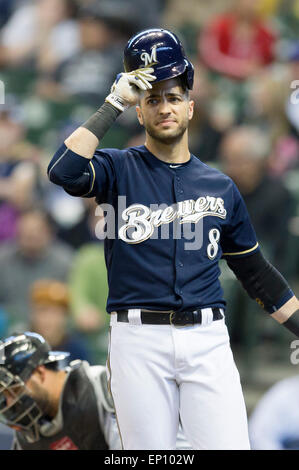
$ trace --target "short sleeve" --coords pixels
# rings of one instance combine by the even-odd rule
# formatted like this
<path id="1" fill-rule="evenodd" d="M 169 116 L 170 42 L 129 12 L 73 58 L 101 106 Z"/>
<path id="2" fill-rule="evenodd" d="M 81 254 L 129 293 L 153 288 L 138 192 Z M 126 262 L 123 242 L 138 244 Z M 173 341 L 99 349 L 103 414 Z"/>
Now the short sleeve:
<path id="1" fill-rule="evenodd" d="M 231 216 L 224 228 L 221 238 L 222 258 L 236 257 L 242 257 L 259 250 L 259 246 L 254 229 L 251 223 L 247 208 L 241 195 L 235 184 L 233 183 L 232 192 L 232 203 Z"/>
<path id="2" fill-rule="evenodd" d="M 110 153 L 104 150 L 96 151 L 92 159 L 90 160 L 74 152 L 63 143 L 57 151 L 49 163 L 47 171 L 48 177 L 50 181 L 64 188 L 67 193 L 73 196 L 82 197 L 96 197 L 103 199 L 109 188 L 113 186 L 115 180 L 114 161 L 112 161 Z"/>
<path id="3" fill-rule="evenodd" d="M 83 196 L 90 197 L 95 197 L 99 203 L 103 203 L 107 201 L 107 196 L 109 192 L 114 190 L 116 184 L 116 180 L 118 172 L 118 168 L 123 162 L 124 158 L 120 151 L 116 149 L 104 149 L 102 150 L 97 150 L 89 165 L 90 181 L 91 181 L 89 193 Z"/>

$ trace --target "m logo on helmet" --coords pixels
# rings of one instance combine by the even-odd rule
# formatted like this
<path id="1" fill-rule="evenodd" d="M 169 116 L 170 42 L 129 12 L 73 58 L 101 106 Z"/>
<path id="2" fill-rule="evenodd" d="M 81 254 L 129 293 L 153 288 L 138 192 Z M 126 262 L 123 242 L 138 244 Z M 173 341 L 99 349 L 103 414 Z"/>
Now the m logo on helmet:
<path id="1" fill-rule="evenodd" d="M 141 59 L 144 63 L 144 67 L 147 67 L 156 63 L 158 63 L 157 58 L 157 46 L 154 46 L 151 51 L 151 54 L 150 54 L 146 52 L 142 52 L 140 56 Z"/>

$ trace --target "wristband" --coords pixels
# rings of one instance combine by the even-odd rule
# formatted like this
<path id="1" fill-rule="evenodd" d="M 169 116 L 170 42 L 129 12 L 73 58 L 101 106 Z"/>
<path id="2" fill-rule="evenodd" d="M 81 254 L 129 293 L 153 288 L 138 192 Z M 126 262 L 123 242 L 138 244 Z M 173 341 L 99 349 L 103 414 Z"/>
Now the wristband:
<path id="1" fill-rule="evenodd" d="M 106 102 L 81 126 L 87 129 L 95 135 L 98 139 L 100 141 L 121 113 L 121 110 L 117 108 L 111 104 Z"/>
<path id="2" fill-rule="evenodd" d="M 112 92 L 106 97 L 105 102 L 106 102 L 110 103 L 113 107 L 115 107 L 120 111 L 122 112 L 129 108 L 129 105 L 125 103 L 125 101 L 120 97 Z"/>
<path id="3" fill-rule="evenodd" d="M 281 324 L 284 326 L 298 337 L 299 337 L 299 310 L 297 310 L 290 316 L 288 320 Z"/>

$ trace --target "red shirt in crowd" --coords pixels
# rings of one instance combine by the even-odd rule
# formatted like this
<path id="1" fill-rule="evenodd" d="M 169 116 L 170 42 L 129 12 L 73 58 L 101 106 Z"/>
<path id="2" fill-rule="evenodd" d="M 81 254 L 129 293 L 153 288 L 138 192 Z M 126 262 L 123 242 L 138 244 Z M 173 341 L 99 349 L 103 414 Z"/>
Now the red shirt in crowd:
<path id="1" fill-rule="evenodd" d="M 240 21 L 237 16 L 232 14 L 219 17 L 210 24 L 203 32 L 200 37 L 199 43 L 200 55 L 203 61 L 209 68 L 234 78 L 242 79 L 246 78 L 256 71 L 258 67 L 271 63 L 274 58 L 275 33 L 259 19 L 252 22 L 248 22 Z"/>

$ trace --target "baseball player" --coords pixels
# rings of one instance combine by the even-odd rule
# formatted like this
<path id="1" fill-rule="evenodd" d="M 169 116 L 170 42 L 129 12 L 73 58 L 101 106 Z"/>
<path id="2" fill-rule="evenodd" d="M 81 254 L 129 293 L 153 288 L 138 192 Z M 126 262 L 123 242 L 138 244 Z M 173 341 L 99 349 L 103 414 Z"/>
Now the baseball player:
<path id="1" fill-rule="evenodd" d="M 93 197 L 115 216 L 107 219 L 107 226 L 115 224 L 115 237 L 108 230 L 105 244 L 109 286 L 107 310 L 111 315 L 110 341 L 107 365 L 118 425 L 124 449 L 174 449 L 179 422 L 194 449 L 249 449 L 247 417 L 239 376 L 233 359 L 224 317 L 225 303 L 219 280 L 219 259 L 224 258 L 252 298 L 256 299 L 272 317 L 295 333 L 299 333 L 299 303 L 285 280 L 263 257 L 241 195 L 230 178 L 200 161 L 188 150 L 188 125 L 193 116 L 194 104 L 189 97 L 194 71 L 176 35 L 164 29 L 151 29 L 139 33 L 129 40 L 124 52 L 124 72 L 118 75 L 106 100 L 96 113 L 69 136 L 55 154 L 48 168 L 48 178 L 74 196 Z M 119 115 L 135 105 L 139 122 L 145 129 L 145 145 L 126 149 L 97 149 L 102 138 Z"/>
<path id="2" fill-rule="evenodd" d="M 73 361 L 66 368 L 63 363 L 70 353 L 51 351 L 49 345 L 42 336 L 30 331 L 23 334 L 11 336 L 0 343 L 0 421 L 14 429 L 15 433 L 13 448 L 17 450 L 70 450 L 119 449 L 120 445 L 113 407 L 108 389 L 105 367 L 101 366 L 91 366 L 85 361 Z"/>
<path id="3" fill-rule="evenodd" d="M 107 377 L 104 366 L 90 366 L 87 361 L 74 360 L 67 367 L 65 362 L 71 354 L 65 352 L 51 351 L 49 345 L 42 336 L 30 331 L 23 334 L 11 336 L 0 343 L 0 421 L 14 429 L 13 450 L 88 450 L 101 449 L 118 450 L 122 448 L 112 401 L 107 385 Z M 176 450 L 191 449 L 180 427 L 177 435 Z"/>

